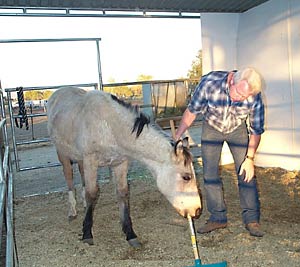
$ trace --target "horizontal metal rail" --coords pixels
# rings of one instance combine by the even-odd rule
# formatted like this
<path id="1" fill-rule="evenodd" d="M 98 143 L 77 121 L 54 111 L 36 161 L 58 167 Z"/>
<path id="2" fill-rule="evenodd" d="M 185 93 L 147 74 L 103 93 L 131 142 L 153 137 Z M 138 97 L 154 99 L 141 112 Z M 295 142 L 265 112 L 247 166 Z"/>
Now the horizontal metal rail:
<path id="1" fill-rule="evenodd" d="M 19 162 L 18 146 L 22 145 L 26 145 L 33 144 L 49 142 L 50 140 L 49 138 L 33 139 L 35 140 L 25 141 L 19 141 L 19 143 L 16 139 L 15 128 L 15 123 L 14 119 L 23 117 L 20 115 L 13 114 L 12 99 L 11 95 L 13 92 L 17 92 L 17 88 L 7 88 L 6 87 L 5 92 L 7 92 L 8 101 L 9 115 L 11 123 L 12 141 L 15 159 L 16 170 L 19 171 L 33 169 L 37 169 L 35 168 L 27 167 L 21 168 Z M 27 87 L 23 87 L 23 91 L 42 90 L 54 90 L 63 87 L 75 86 L 80 87 L 90 87 L 95 89 L 99 88 L 97 83 L 85 83 L 83 84 L 69 84 L 65 85 L 47 86 Z M 30 118 L 38 117 L 47 116 L 47 113 L 38 113 L 36 114 L 27 114 L 27 117 Z M 41 166 L 42 169 L 45 166 Z"/>
<path id="2" fill-rule="evenodd" d="M 113 83 L 107 84 L 103 84 L 103 87 L 116 87 L 120 86 L 137 85 L 150 84 L 167 83 L 184 82 L 189 81 L 193 81 L 189 79 L 174 79 L 172 80 L 157 80 L 143 81 L 131 82 Z"/>
<path id="3" fill-rule="evenodd" d="M 23 87 L 23 91 L 41 90 L 54 90 L 59 88 L 62 87 L 74 86 L 79 87 L 94 87 L 96 89 L 98 85 L 97 83 L 86 83 L 82 84 L 73 84 L 61 85 L 49 86 L 45 86 L 27 87 Z M 17 92 L 17 89 L 15 88 L 7 88 L 6 87 L 5 92 Z"/>
<path id="4" fill-rule="evenodd" d="M 62 8 L 40 7 L 30 7 L 22 6 L 16 7 L 2 6 L 0 9 L 0 16 L 20 16 L 43 17 L 96 17 L 119 18 L 164 18 L 187 19 L 200 19 L 200 12 L 190 12 L 188 11 L 184 12 L 176 10 L 167 11 L 147 10 L 139 10 L 135 11 L 131 10 L 101 9 L 93 8 Z"/>
<path id="5" fill-rule="evenodd" d="M 25 171 L 39 169 L 54 167 L 62 166 L 61 165 L 61 164 L 57 162 L 58 163 L 50 163 L 42 165 L 31 166 L 27 166 L 19 168 L 19 171 Z"/>
<path id="6" fill-rule="evenodd" d="M 74 42 L 81 41 L 101 41 L 101 38 L 56 38 L 50 39 L 44 38 L 46 39 L 4 39 L 0 39 L 0 43 L 30 43 L 47 42 L 71 42 L 76 41 Z"/>

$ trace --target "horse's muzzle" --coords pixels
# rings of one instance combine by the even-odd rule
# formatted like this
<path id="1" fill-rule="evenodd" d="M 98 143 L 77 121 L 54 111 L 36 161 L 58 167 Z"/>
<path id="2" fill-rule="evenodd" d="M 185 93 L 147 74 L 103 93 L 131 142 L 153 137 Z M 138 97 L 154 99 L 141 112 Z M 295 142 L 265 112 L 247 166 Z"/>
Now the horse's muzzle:
<path id="1" fill-rule="evenodd" d="M 197 219 L 199 218 L 202 212 L 202 209 L 200 208 L 198 208 L 195 213 L 195 214 L 194 218 Z"/>
<path id="2" fill-rule="evenodd" d="M 202 212 L 202 210 L 203 209 L 200 208 L 196 209 L 194 214 L 186 214 L 184 217 L 187 218 L 188 216 L 189 215 L 194 219 L 198 219 L 200 216 Z"/>

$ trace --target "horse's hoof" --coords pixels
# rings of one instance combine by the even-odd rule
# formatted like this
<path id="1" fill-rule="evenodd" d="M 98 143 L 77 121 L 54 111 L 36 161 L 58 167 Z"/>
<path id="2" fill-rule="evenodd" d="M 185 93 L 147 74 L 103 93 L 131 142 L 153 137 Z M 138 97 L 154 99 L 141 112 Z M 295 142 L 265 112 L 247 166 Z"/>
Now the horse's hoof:
<path id="1" fill-rule="evenodd" d="M 141 248 L 142 246 L 142 245 L 138 239 L 137 238 L 133 238 L 133 239 L 128 240 L 128 242 L 132 247 L 137 248 Z"/>
<path id="2" fill-rule="evenodd" d="M 94 245 L 93 238 L 86 238 L 88 239 L 83 239 L 83 243 L 86 243 L 90 245 Z"/>
<path id="3" fill-rule="evenodd" d="M 72 215 L 68 216 L 69 223 L 70 222 L 76 219 L 77 217 L 77 215 Z"/>

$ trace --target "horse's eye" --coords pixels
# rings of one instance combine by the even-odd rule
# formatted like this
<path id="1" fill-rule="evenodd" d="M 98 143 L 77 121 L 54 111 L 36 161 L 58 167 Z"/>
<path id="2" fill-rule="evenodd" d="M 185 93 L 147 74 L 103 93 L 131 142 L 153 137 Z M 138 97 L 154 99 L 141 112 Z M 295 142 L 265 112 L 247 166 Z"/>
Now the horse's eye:
<path id="1" fill-rule="evenodd" d="M 183 174 L 185 175 L 182 175 L 182 178 L 186 181 L 192 180 L 191 179 L 191 175 L 187 174 Z"/>

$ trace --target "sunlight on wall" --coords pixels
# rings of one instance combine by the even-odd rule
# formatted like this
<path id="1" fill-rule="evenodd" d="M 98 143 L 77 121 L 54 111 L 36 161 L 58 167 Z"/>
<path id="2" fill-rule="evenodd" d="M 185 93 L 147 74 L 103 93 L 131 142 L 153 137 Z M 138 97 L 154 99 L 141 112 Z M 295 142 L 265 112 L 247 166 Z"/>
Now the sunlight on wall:
<path id="1" fill-rule="evenodd" d="M 220 46 L 219 45 L 215 45 L 213 46 L 212 47 L 212 53 L 214 56 L 214 61 L 212 63 L 213 69 L 223 69 L 225 64 L 225 53 L 224 49 Z"/>

